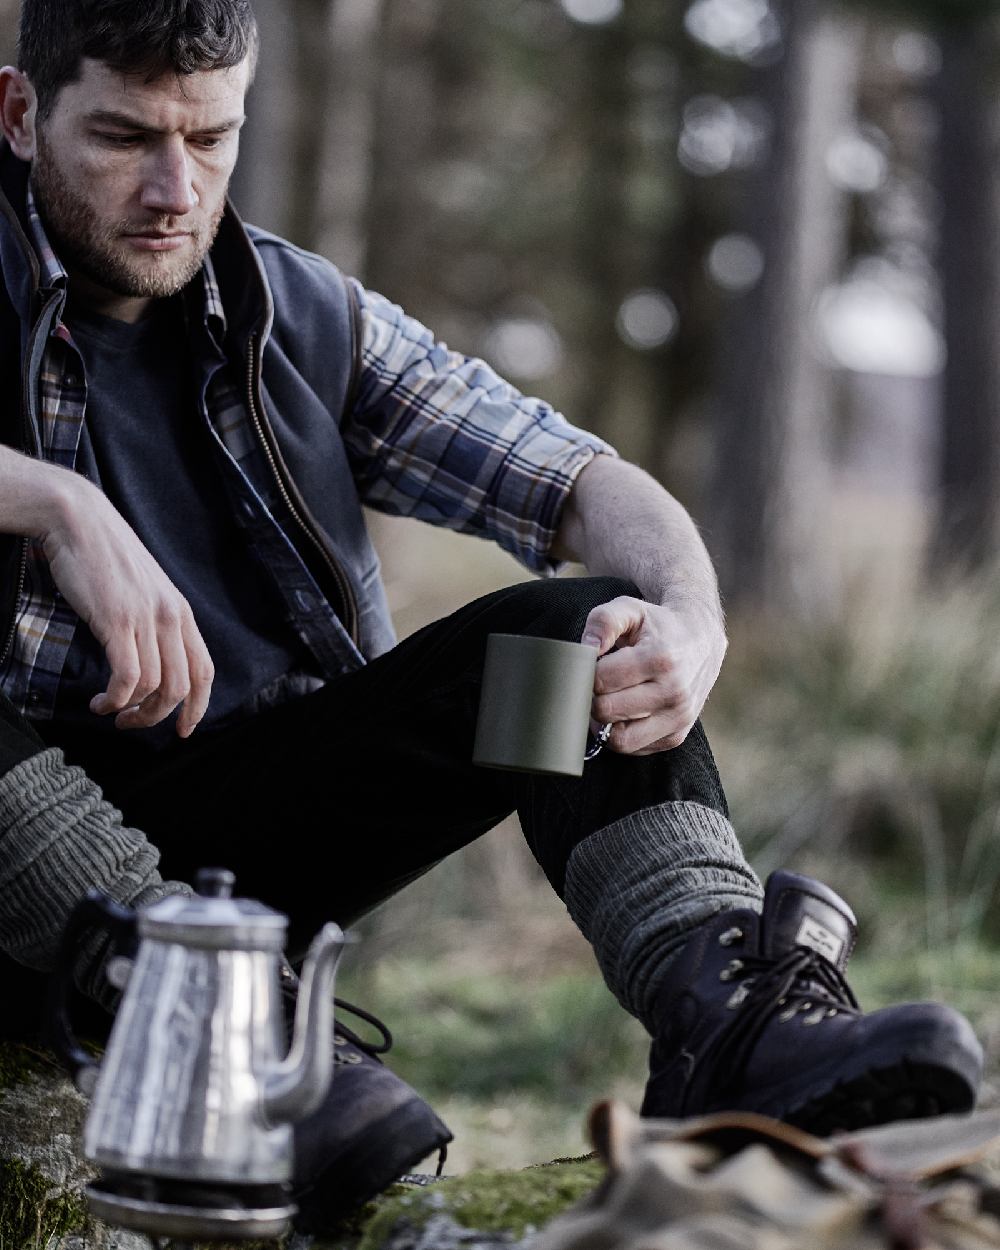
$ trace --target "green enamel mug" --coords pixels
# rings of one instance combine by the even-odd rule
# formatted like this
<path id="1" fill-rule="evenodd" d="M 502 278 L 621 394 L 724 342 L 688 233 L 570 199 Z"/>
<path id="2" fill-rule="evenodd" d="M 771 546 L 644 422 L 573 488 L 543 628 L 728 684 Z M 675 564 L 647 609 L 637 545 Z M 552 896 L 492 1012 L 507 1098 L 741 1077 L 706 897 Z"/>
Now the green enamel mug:
<path id="1" fill-rule="evenodd" d="M 476 764 L 494 768 L 573 776 L 582 775 L 585 760 L 594 753 L 589 734 L 591 705 L 598 652 L 593 646 L 546 638 L 505 634 L 490 634 L 487 642 L 473 759 Z"/>

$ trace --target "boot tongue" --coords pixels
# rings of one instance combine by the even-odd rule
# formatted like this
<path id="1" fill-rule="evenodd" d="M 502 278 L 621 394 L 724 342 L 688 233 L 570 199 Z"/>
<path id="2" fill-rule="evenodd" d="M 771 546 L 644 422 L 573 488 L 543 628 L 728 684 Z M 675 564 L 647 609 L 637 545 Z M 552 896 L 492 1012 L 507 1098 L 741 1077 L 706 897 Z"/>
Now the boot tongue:
<path id="1" fill-rule="evenodd" d="M 760 932 L 761 955 L 768 958 L 780 958 L 796 945 L 811 948 L 843 972 L 854 945 L 856 930 L 856 918 L 847 904 L 830 889 L 818 881 L 783 870 L 772 873 L 766 885 Z"/>

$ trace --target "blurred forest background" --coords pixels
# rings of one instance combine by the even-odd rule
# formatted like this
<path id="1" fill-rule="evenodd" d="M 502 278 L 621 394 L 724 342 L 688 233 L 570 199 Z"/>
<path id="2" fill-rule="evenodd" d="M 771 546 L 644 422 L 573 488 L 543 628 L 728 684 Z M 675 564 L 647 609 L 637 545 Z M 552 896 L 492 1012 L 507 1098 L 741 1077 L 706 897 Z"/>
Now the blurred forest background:
<path id="1" fill-rule="evenodd" d="M 650 471 L 694 512 L 718 565 L 730 619 L 731 655 L 706 714 L 737 826 L 762 873 L 782 863 L 823 876 L 852 902 L 863 925 L 855 982 L 866 1007 L 904 995 L 946 996 L 972 1014 L 997 1072 L 1000 1052 L 1000 583 L 1000 5 L 988 0 L 256 0 L 264 45 L 233 196 L 246 217 L 322 253 L 423 320 L 454 348 L 486 357 L 522 389 L 539 393 Z M 589 955 L 509 823 L 414 886 L 368 922 L 350 980 L 359 1001 L 384 1012 L 399 1034 L 398 1065 L 461 1131 L 452 1164 L 524 1163 L 579 1151 L 586 1103 L 612 1091 L 636 1101 L 643 1081 L 644 1041 L 597 980 Z M 404 632 L 524 572 L 485 544 L 393 519 L 373 518 L 399 631 Z M 15 2 L 1 0 L 0 33 L 11 49 Z"/>

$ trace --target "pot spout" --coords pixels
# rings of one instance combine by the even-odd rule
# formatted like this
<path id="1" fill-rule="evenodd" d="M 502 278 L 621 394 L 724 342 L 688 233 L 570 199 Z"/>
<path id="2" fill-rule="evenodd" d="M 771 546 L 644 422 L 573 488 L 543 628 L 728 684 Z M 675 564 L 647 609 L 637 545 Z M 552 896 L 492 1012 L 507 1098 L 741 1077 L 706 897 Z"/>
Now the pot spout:
<path id="1" fill-rule="evenodd" d="M 302 970 L 297 999 L 291 1047 L 286 1058 L 263 1076 L 261 1084 L 261 1108 L 265 1122 L 272 1126 L 297 1122 L 317 1108 L 327 1093 L 333 1074 L 333 991 L 336 968 L 347 940 L 341 928 L 334 923 L 327 923 L 314 939 Z"/>

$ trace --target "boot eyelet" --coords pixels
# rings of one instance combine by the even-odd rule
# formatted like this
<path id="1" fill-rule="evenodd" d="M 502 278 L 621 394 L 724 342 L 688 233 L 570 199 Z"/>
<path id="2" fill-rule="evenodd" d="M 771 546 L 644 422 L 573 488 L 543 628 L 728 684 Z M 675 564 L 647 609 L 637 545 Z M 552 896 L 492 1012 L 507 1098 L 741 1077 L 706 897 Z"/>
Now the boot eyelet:
<path id="1" fill-rule="evenodd" d="M 719 979 L 722 981 L 730 981 L 743 970 L 744 966 L 743 961 L 734 958 L 720 974 Z"/>
<path id="2" fill-rule="evenodd" d="M 828 1016 L 826 1010 L 821 1006 L 803 1019 L 803 1026 L 813 1026 L 818 1024 Z"/>
<path id="3" fill-rule="evenodd" d="M 334 1041 L 335 1045 L 339 1046 L 343 1046 L 347 1044 L 347 1040 L 342 1035 L 334 1033 Z"/>
<path id="4" fill-rule="evenodd" d="M 345 1061 L 350 1064 L 358 1064 L 362 1063 L 362 1059 L 361 1055 L 353 1052 L 349 1052 L 344 1055 Z"/>
<path id="5" fill-rule="evenodd" d="M 779 1014 L 778 1019 L 780 1023 L 787 1023 L 798 1014 L 799 1008 L 796 1003 Z"/>
<path id="6" fill-rule="evenodd" d="M 721 946 L 726 947 L 733 945 L 736 941 L 742 941 L 744 936 L 743 931 L 736 926 L 725 931 L 719 936 L 718 941 Z"/>

